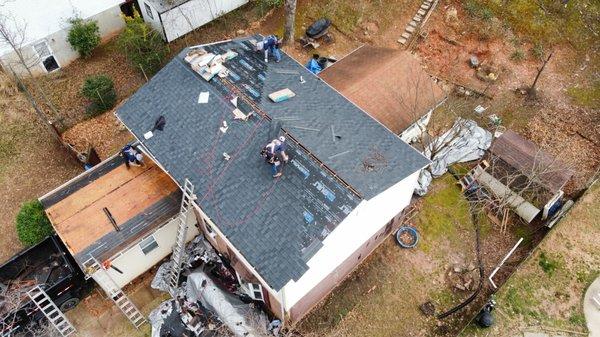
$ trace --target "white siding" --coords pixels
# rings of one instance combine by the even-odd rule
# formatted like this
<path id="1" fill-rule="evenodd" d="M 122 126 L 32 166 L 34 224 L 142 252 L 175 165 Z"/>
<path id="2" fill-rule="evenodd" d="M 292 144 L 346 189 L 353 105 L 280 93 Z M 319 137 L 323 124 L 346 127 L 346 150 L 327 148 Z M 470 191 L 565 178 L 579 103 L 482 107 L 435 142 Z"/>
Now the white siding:
<path id="1" fill-rule="evenodd" d="M 157 11 L 152 5 L 149 1 L 138 0 L 138 4 L 140 8 L 141 14 L 145 22 L 146 22 L 155 30 L 160 33 L 164 40 L 165 38 L 163 28 L 160 17 L 160 15 Z M 149 7 L 152 17 L 149 15 L 147 7 Z"/>
<path id="2" fill-rule="evenodd" d="M 285 309 L 288 310 L 318 284 L 357 249 L 406 207 L 409 203 L 417 183 L 418 171 L 411 175 L 370 200 L 361 202 L 355 210 L 340 224 L 334 230 L 323 242 L 324 246 L 308 261 L 309 270 L 297 281 L 290 281 L 279 293 L 285 295 Z"/>
<path id="3" fill-rule="evenodd" d="M 112 268 L 107 270 L 109 274 L 118 285 L 122 287 L 129 283 L 155 265 L 170 254 L 175 243 L 175 238 L 179 219 L 175 218 L 157 230 L 152 234 L 154 237 L 158 246 L 147 254 L 144 254 L 139 244 L 143 239 L 128 249 L 124 251 L 110 262 L 124 273 L 122 275 Z M 190 214 L 188 221 L 187 241 L 191 241 L 199 232 L 196 226 L 196 219 L 193 211 L 190 210 Z"/>
<path id="4" fill-rule="evenodd" d="M 165 33 L 167 42 L 172 41 L 201 26 L 247 3 L 249 0 L 191 0 L 183 4 L 161 14 L 161 18 Z"/>

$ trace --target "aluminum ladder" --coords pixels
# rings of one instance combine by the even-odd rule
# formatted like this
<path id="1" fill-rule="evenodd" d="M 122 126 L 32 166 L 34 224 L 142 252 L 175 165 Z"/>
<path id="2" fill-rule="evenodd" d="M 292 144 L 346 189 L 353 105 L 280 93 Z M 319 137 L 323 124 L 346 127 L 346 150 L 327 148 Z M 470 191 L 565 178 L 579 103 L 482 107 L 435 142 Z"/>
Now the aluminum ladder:
<path id="1" fill-rule="evenodd" d="M 189 212 L 191 204 L 195 199 L 193 184 L 187 179 L 185 179 L 183 190 L 183 194 L 181 202 L 180 212 L 178 218 L 179 221 L 176 236 L 176 241 L 173 247 L 173 251 L 171 259 L 172 263 L 167 282 L 170 294 L 174 299 L 176 296 L 181 271 L 183 259 L 185 254 L 185 248 L 188 226 L 187 221 L 188 223 Z"/>
<path id="2" fill-rule="evenodd" d="M 87 277 L 88 278 L 93 277 L 94 279 L 113 301 L 122 312 L 129 320 L 136 329 L 146 323 L 146 319 L 139 310 L 110 276 L 106 270 L 102 267 L 94 257 L 92 257 L 83 264 Z"/>
<path id="3" fill-rule="evenodd" d="M 53 326 L 59 332 L 61 336 L 68 336 L 76 332 L 76 330 L 70 322 L 51 299 L 45 291 L 38 285 L 35 286 L 26 293 Z"/>

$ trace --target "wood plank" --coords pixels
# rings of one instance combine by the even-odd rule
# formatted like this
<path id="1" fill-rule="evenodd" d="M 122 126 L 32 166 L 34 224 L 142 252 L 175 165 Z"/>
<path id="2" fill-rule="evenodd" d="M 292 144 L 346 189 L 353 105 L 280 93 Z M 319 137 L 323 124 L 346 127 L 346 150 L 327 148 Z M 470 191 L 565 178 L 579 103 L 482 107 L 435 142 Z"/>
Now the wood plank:
<path id="1" fill-rule="evenodd" d="M 79 190 L 46 210 L 49 217 L 54 224 L 60 223 L 74 215 L 116 189 L 156 166 L 156 164 L 148 159 L 146 165 L 142 167 L 137 167 L 133 166 L 128 169 L 124 164 L 109 172 L 95 181 Z"/>
<path id="2" fill-rule="evenodd" d="M 174 192 L 179 187 L 159 168 L 155 166 L 141 174 L 100 198 L 77 213 L 60 223 L 55 223 L 56 230 L 75 255 L 111 231 L 115 230 L 102 209 L 107 207 L 119 226 L 137 215 L 151 205 Z"/>

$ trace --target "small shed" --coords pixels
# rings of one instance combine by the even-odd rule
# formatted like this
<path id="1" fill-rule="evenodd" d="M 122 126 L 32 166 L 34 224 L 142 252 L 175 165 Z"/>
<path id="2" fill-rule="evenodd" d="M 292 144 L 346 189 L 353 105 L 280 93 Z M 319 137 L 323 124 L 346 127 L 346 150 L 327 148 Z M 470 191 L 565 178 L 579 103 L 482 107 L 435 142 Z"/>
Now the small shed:
<path id="1" fill-rule="evenodd" d="M 343 95 L 408 143 L 417 140 L 424 131 L 432 115 L 432 111 L 446 99 L 446 94 L 436 82 L 425 72 L 417 59 L 407 51 L 364 45 L 324 70 L 318 75 L 326 82 Z"/>
<path id="2" fill-rule="evenodd" d="M 156 30 L 162 34 L 163 38 L 166 42 L 170 42 L 215 19 L 247 3 L 250 0 L 137 0 L 144 20 L 148 23 Z"/>
<path id="3" fill-rule="evenodd" d="M 560 205 L 560 201 L 564 193 L 563 188 L 571 178 L 574 172 L 563 163 L 534 143 L 511 130 L 507 130 L 494 141 L 489 151 L 489 159 L 490 165 L 486 170 L 485 179 L 479 176 L 478 180 L 486 185 L 496 194 L 502 194 L 511 193 L 511 201 L 522 200 L 514 205 L 514 201 L 511 205 L 522 218 L 529 222 L 541 212 L 544 220 L 553 212 L 555 206 Z"/>

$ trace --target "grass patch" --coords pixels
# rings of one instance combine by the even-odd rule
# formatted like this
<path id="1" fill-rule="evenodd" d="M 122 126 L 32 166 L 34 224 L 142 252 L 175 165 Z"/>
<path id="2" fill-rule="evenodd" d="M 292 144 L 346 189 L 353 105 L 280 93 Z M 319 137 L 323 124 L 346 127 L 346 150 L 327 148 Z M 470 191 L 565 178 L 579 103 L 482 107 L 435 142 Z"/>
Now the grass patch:
<path id="1" fill-rule="evenodd" d="M 559 261 L 558 261 L 547 256 L 545 252 L 541 252 L 538 261 L 539 266 L 541 267 L 544 272 L 545 273 L 550 276 L 553 276 L 556 270 L 560 267 L 559 265 Z"/>
<path id="2" fill-rule="evenodd" d="M 323 5 L 313 6 L 309 6 L 306 10 L 305 15 L 307 22 L 311 22 L 320 18 L 329 18 L 343 33 L 350 34 L 358 27 L 362 15 L 360 11 L 353 6 L 353 2 L 346 1 L 332 0 Z"/>
<path id="3" fill-rule="evenodd" d="M 489 20 L 493 18 L 494 14 L 490 8 L 485 4 L 475 0 L 467 0 L 463 5 L 466 12 L 472 17 L 484 20 Z"/>
<path id="4" fill-rule="evenodd" d="M 596 81 L 590 87 L 586 88 L 573 87 L 568 89 L 567 93 L 572 99 L 575 104 L 582 106 L 596 109 L 600 109 L 600 81 Z"/>
<path id="5" fill-rule="evenodd" d="M 586 320 L 583 314 L 579 313 L 572 313 L 570 317 L 569 318 L 569 322 L 572 324 L 584 327 L 585 329 L 586 325 Z"/>
<path id="6" fill-rule="evenodd" d="M 525 54 L 522 49 L 517 49 L 511 54 L 510 58 L 514 61 L 519 62 L 525 59 Z"/>
<path id="7" fill-rule="evenodd" d="M 419 246 L 426 252 L 431 251 L 431 242 L 437 242 L 441 237 L 445 237 L 452 242 L 456 241 L 457 237 L 457 226 L 463 228 L 468 227 L 472 224 L 469 211 L 469 204 L 462 194 L 460 190 L 456 185 L 456 181 L 449 173 L 434 181 L 429 194 L 424 198 L 422 208 L 419 213 L 418 218 L 422 239 Z"/>

